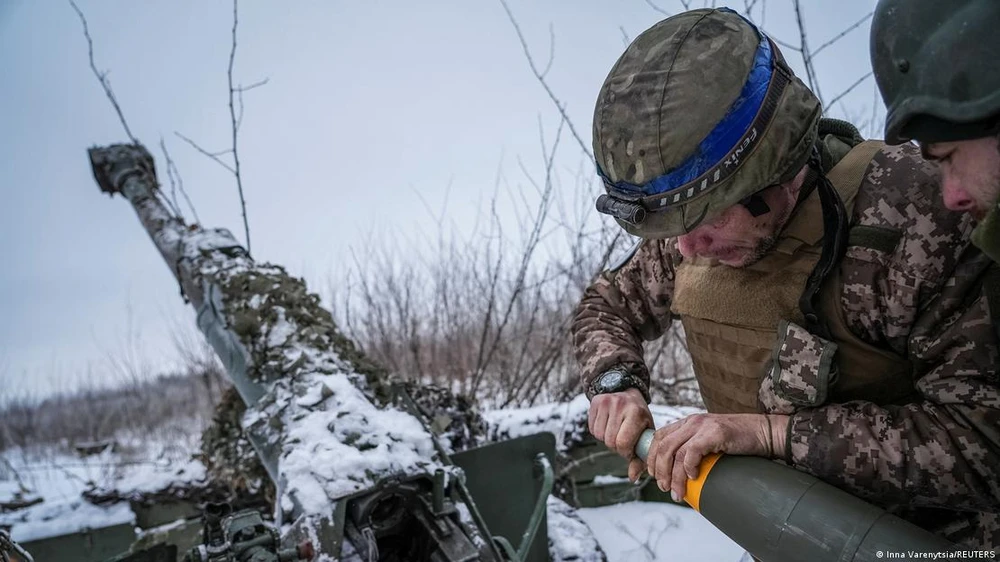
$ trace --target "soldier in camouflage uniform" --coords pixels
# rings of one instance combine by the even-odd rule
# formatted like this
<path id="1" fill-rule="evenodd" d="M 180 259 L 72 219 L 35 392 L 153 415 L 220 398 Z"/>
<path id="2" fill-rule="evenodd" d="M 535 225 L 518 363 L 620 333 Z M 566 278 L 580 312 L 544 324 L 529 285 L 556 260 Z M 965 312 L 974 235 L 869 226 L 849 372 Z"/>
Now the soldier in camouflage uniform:
<path id="1" fill-rule="evenodd" d="M 606 191 L 597 207 L 642 240 L 630 258 L 599 277 L 585 292 L 571 328 L 590 406 L 589 427 L 594 436 L 630 460 L 629 474 L 635 480 L 644 468 L 678 499 L 706 453 L 721 452 L 776 458 L 881 506 L 955 542 L 992 549 L 1000 536 L 1000 389 L 997 384 L 998 343 L 985 275 L 991 261 L 969 245 L 972 216 L 949 212 L 932 190 L 939 180 L 935 166 L 923 160 L 915 146 L 863 141 L 850 124 L 822 118 L 818 100 L 791 72 L 774 43 L 736 13 L 725 9 L 692 11 L 666 19 L 637 37 L 612 69 L 599 94 L 594 119 L 594 153 Z M 652 424 L 642 341 L 656 339 L 679 317 L 708 414 L 695 415 L 656 430 L 646 466 L 631 454 L 640 433 Z"/>
<path id="2" fill-rule="evenodd" d="M 928 0 L 881 0 L 875 12 L 871 33 L 871 53 L 875 76 L 887 108 L 885 141 L 898 144 L 910 140 L 919 141 L 925 157 L 940 164 L 942 178 L 941 190 L 948 209 L 971 212 L 979 222 L 972 236 L 973 243 L 1000 263 L 1000 146 L 1000 74 L 994 68 L 1000 53 L 1000 40 L 995 33 L 1000 23 L 1000 3 L 993 0 L 955 0 L 945 3 Z"/>

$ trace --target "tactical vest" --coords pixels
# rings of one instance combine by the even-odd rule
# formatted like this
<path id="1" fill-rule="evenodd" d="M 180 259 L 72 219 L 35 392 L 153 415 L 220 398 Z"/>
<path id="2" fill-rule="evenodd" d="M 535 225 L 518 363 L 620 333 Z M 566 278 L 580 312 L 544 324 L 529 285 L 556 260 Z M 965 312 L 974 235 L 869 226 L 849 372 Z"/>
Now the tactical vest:
<path id="1" fill-rule="evenodd" d="M 707 409 L 714 413 L 790 413 L 798 409 L 820 405 L 829 400 L 837 403 L 860 398 L 882 404 L 910 402 L 916 398 L 910 362 L 892 352 L 876 348 L 854 335 L 845 322 L 841 302 L 842 286 L 838 264 L 820 286 L 816 311 L 827 329 L 828 340 L 807 330 L 799 303 L 809 277 L 820 260 L 824 231 L 819 189 L 814 189 L 798 208 L 770 252 L 759 261 L 744 268 L 732 268 L 704 258 L 685 259 L 677 266 L 672 311 L 681 318 L 696 377 Z M 871 159 L 884 144 L 868 140 L 854 147 L 826 175 L 849 213 Z"/>

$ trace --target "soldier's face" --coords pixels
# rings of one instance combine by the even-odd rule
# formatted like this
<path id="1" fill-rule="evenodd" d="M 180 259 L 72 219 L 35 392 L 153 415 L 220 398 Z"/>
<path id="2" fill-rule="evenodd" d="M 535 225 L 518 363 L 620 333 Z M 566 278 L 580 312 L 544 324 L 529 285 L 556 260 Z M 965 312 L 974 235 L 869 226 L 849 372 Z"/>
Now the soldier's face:
<path id="1" fill-rule="evenodd" d="M 701 224 L 690 232 L 677 238 L 679 251 L 686 258 L 699 257 L 712 258 L 727 266 L 744 267 L 755 263 L 772 248 L 781 229 L 787 221 L 793 209 L 805 175 L 805 166 L 793 180 L 767 188 L 759 193 L 771 210 L 755 218 L 742 204 L 734 205 L 712 220 Z"/>
<path id="2" fill-rule="evenodd" d="M 1000 194 L 1000 154 L 997 137 L 993 136 L 978 139 L 927 144 L 922 146 L 922 151 L 926 159 L 937 162 L 940 168 L 943 200 L 946 207 L 951 210 L 971 213 L 978 221 L 995 205 Z"/>

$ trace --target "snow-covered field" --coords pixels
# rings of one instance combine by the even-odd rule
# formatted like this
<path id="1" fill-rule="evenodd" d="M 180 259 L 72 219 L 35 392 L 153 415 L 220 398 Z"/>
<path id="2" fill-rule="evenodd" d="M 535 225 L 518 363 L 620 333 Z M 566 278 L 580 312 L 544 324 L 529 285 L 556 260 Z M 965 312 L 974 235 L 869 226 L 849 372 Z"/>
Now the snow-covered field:
<path id="1" fill-rule="evenodd" d="M 74 532 L 84 529 L 133 522 L 135 518 L 126 501 L 102 507 L 94 505 L 83 498 L 82 493 L 88 489 L 150 491 L 164 490 L 172 485 L 204 479 L 205 467 L 192 458 L 192 452 L 197 450 L 200 431 L 193 427 L 182 439 L 174 431 L 169 439 L 149 440 L 126 436 L 119 440 L 117 451 L 106 450 L 98 454 L 82 458 L 69 452 L 41 448 L 29 450 L 8 449 L 0 455 L 0 501 L 6 502 L 19 497 L 25 500 L 41 498 L 42 502 L 23 509 L 0 514 L 0 526 L 10 526 L 12 537 L 20 543 Z"/>
<path id="2" fill-rule="evenodd" d="M 607 555 L 609 562 L 738 562 L 743 552 L 741 548 L 694 510 L 674 505 L 648 502 L 631 502 L 609 506 L 577 509 L 578 513 L 594 534 Z"/>
<path id="3" fill-rule="evenodd" d="M 83 458 L 67 452 L 6 450 L 0 455 L 5 462 L 0 462 L 0 501 L 41 497 L 44 501 L 26 508 L 0 514 L 0 525 L 11 526 L 11 537 L 20 542 L 115 524 L 134 522 L 134 516 L 125 501 L 105 507 L 90 504 L 80 495 L 87 489 L 97 488 L 124 491 L 160 491 L 174 483 L 194 482 L 204 478 L 204 467 L 190 456 L 197 448 L 197 431 L 192 430 L 188 439 L 151 440 L 123 439 L 118 449 Z M 589 527 L 611 562 L 708 561 L 738 561 L 743 550 L 692 510 L 672 505 L 655 503 L 630 503 L 577 510 L 577 514 Z M 572 434 L 581 414 L 586 416 L 586 400 L 581 397 L 570 403 L 510 411 L 492 412 L 487 415 L 495 431 L 509 437 L 537 431 L 551 431 L 561 440 Z M 657 407 L 653 409 L 659 425 L 696 410 Z M 567 528 L 555 523 L 559 518 L 550 516 L 550 533 L 570 534 Z"/>

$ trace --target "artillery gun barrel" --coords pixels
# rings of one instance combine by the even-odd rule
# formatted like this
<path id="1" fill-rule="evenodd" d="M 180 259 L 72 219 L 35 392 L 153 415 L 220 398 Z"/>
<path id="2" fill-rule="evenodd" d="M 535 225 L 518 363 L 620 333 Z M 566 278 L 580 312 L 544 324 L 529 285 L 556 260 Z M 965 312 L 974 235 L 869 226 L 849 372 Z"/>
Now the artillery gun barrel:
<path id="1" fill-rule="evenodd" d="M 702 460 L 697 478 L 688 481 L 684 500 L 733 540 L 762 562 L 877 562 L 889 553 L 922 552 L 951 552 L 955 547 L 950 542 L 816 478 L 787 466 L 758 457 L 712 454 Z M 641 460 L 646 461 L 654 431 L 648 428 L 640 437 L 634 452 Z"/>
<path id="2" fill-rule="evenodd" d="M 165 205 L 151 156 L 143 146 L 131 143 L 88 150 L 95 178 L 103 193 L 123 195 L 131 204 L 153 242 L 197 312 L 197 324 L 218 355 L 247 408 L 241 425 L 277 488 L 275 519 L 284 532 L 281 541 L 290 546 L 302 539 L 318 540 L 316 553 L 338 559 L 350 544 L 360 556 L 378 560 L 386 548 L 403 549 L 396 558 L 409 559 L 409 549 L 418 549 L 437 562 L 498 561 L 502 558 L 470 500 L 463 499 L 477 524 L 463 522 L 450 492 L 461 496 L 465 486 L 458 477 L 448 481 L 448 493 L 434 489 L 434 471 L 454 468 L 435 449 L 436 442 L 424 423 L 410 412 L 391 407 L 389 382 L 358 367 L 356 349 L 344 343 L 330 316 L 301 280 L 291 277 L 279 266 L 256 263 L 228 231 L 186 224 Z M 378 509 L 387 499 L 398 499 L 392 506 L 407 511 L 408 518 Z"/>

